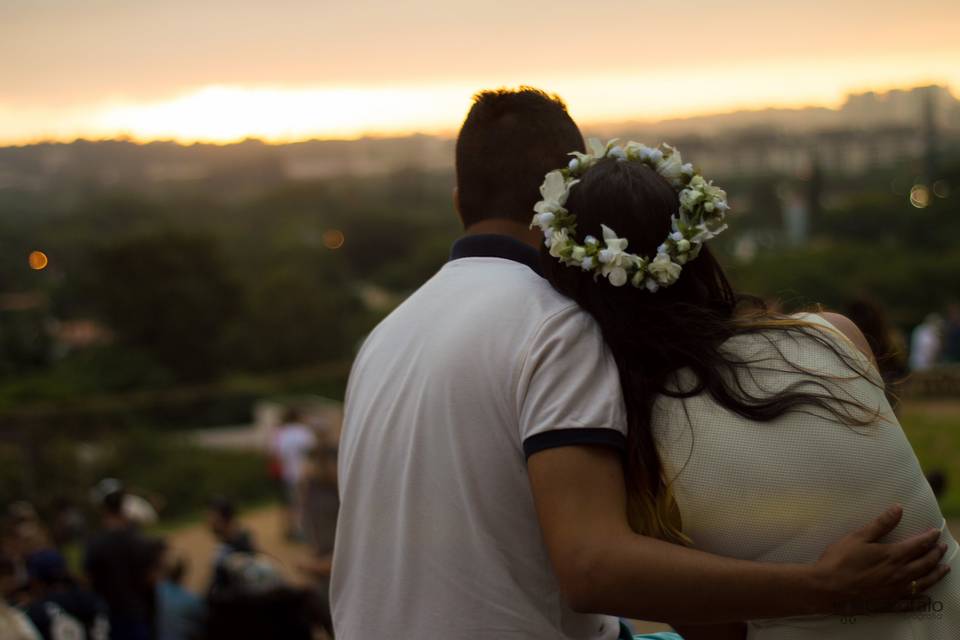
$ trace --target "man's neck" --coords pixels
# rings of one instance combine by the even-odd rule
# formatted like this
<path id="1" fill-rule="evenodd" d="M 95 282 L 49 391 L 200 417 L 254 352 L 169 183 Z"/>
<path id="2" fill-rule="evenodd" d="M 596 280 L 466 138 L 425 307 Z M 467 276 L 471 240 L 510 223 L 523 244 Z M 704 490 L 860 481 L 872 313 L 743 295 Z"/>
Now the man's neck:
<path id="1" fill-rule="evenodd" d="M 524 224 L 515 221 L 504 219 L 486 219 L 475 223 L 466 228 L 464 232 L 466 236 L 489 234 L 508 236 L 539 250 L 542 239 L 542 233 L 536 229 L 531 229 Z"/>

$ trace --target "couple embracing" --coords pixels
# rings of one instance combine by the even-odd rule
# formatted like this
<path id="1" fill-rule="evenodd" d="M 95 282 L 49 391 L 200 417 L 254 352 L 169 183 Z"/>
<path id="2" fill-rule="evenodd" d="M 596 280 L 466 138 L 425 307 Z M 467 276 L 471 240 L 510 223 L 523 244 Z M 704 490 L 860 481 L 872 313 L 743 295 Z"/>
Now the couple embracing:
<path id="1" fill-rule="evenodd" d="M 726 194 L 668 146 L 590 142 L 589 150 L 560 99 L 530 88 L 478 93 L 457 138 L 455 203 L 465 230 L 446 265 L 373 330 L 356 359 L 348 386 L 339 462 L 341 504 L 331 583 L 337 638 L 611 640 L 630 636 L 621 619 L 659 620 L 670 624 L 686 638 L 815 639 L 960 638 L 960 589 L 949 570 L 958 550 L 917 461 L 888 403 L 868 344 L 852 321 L 828 312 L 786 316 L 766 309 L 760 301 L 734 293 L 708 242 L 726 228 Z"/>

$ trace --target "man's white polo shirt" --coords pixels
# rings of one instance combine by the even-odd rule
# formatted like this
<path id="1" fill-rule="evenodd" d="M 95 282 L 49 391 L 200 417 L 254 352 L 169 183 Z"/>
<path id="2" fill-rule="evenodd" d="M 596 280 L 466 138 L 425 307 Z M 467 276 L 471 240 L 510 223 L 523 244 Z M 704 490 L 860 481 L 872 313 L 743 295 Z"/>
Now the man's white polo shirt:
<path id="1" fill-rule="evenodd" d="M 557 293 L 537 272 L 539 257 L 534 249 L 505 236 L 467 236 L 454 245 L 451 261 L 373 330 L 355 361 L 348 386 L 339 458 L 340 509 L 331 589 L 335 630 L 339 639 L 482 640 L 512 638 L 544 640 L 617 638 L 618 622 L 609 616 L 575 613 L 564 604 L 541 536 L 526 469 L 526 458 L 540 450 L 577 443 L 624 447 L 625 411 L 616 366 L 593 319 L 573 302 Z"/>

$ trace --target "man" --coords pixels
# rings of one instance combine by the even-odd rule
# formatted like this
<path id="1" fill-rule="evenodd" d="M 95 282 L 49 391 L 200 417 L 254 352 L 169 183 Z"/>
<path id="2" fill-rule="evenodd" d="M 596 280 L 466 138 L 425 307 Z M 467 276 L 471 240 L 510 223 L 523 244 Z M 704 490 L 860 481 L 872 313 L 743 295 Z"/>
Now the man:
<path id="1" fill-rule="evenodd" d="M 290 409 L 279 427 L 273 443 L 273 452 L 280 464 L 281 477 L 284 483 L 287 508 L 287 533 L 289 537 L 298 539 L 303 537 L 303 517 L 300 487 L 304 471 L 308 463 L 309 453 L 317 443 L 317 438 L 312 428 L 303 422 L 301 412 L 296 409 Z"/>
<path id="2" fill-rule="evenodd" d="M 154 610 L 154 573 L 158 559 L 157 542 L 144 536 L 126 514 L 124 508 L 127 494 L 122 484 L 115 479 L 106 479 L 98 485 L 96 492 L 101 502 L 102 530 L 89 541 L 85 552 L 84 568 L 91 587 L 106 603 L 109 609 L 110 637 L 114 640 L 147 640 L 151 639 Z"/>
<path id="3" fill-rule="evenodd" d="M 915 577 L 923 589 L 940 575 L 935 531 L 896 546 L 871 544 L 897 524 L 896 510 L 831 547 L 815 566 L 766 565 L 721 558 L 634 534 L 628 527 L 621 462 L 626 426 L 617 370 L 592 319 L 554 291 L 538 274 L 540 236 L 527 227 L 544 173 L 567 164 L 569 151 L 583 149 L 582 136 L 559 100 L 532 89 L 479 93 L 459 134 L 456 151 L 457 187 L 455 197 L 466 235 L 453 246 L 451 261 L 373 330 L 357 357 L 348 385 L 339 461 L 341 503 L 332 579 L 334 624 L 338 637 L 349 640 L 380 637 L 476 640 L 492 638 L 613 639 L 621 632 L 616 618 L 587 611 L 694 625 L 835 610 L 855 595 L 872 600 L 901 596 Z M 904 572 L 907 558 L 923 558 Z"/>
<path id="4" fill-rule="evenodd" d="M 210 530 L 219 542 L 214 558 L 212 578 L 208 593 L 227 586 L 229 575 L 226 564 L 229 558 L 234 554 L 255 554 L 256 550 L 252 535 L 238 520 L 234 503 L 225 497 L 216 497 L 210 500 L 208 511 L 208 523 Z"/>
<path id="5" fill-rule="evenodd" d="M 70 576 L 63 556 L 55 550 L 44 550 L 33 554 L 26 560 L 30 583 L 31 601 L 25 612 L 45 640 L 106 640 L 111 636 L 105 603 L 96 595 L 82 587 Z"/>

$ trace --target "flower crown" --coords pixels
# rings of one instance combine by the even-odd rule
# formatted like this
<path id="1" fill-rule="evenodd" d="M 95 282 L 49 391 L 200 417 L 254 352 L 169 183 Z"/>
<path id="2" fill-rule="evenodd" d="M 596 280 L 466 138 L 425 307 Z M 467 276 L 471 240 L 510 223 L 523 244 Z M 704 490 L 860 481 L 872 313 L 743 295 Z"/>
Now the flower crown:
<path id="1" fill-rule="evenodd" d="M 566 168 L 548 172 L 540 189 L 542 198 L 534 207 L 535 213 L 531 226 L 542 230 L 551 255 L 567 266 L 577 266 L 597 277 L 604 276 L 613 286 L 620 287 L 629 282 L 635 287 L 654 292 L 677 281 L 683 265 L 697 257 L 704 242 L 717 236 L 727 228 L 725 220 L 728 209 L 726 191 L 707 181 L 688 163 L 684 164 L 678 150 L 666 144 L 653 148 L 631 141 L 621 147 L 615 138 L 605 145 L 593 137 L 588 142 L 589 153 L 571 152 L 574 157 Z M 656 256 L 652 259 L 625 252 L 629 240 L 617 236 L 609 227 L 601 224 L 604 246 L 594 236 L 587 236 L 582 245 L 576 242 L 576 217 L 564 208 L 569 192 L 587 170 L 603 158 L 643 162 L 668 181 L 679 194 L 680 210 L 671 217 L 672 231 L 658 248 Z"/>

